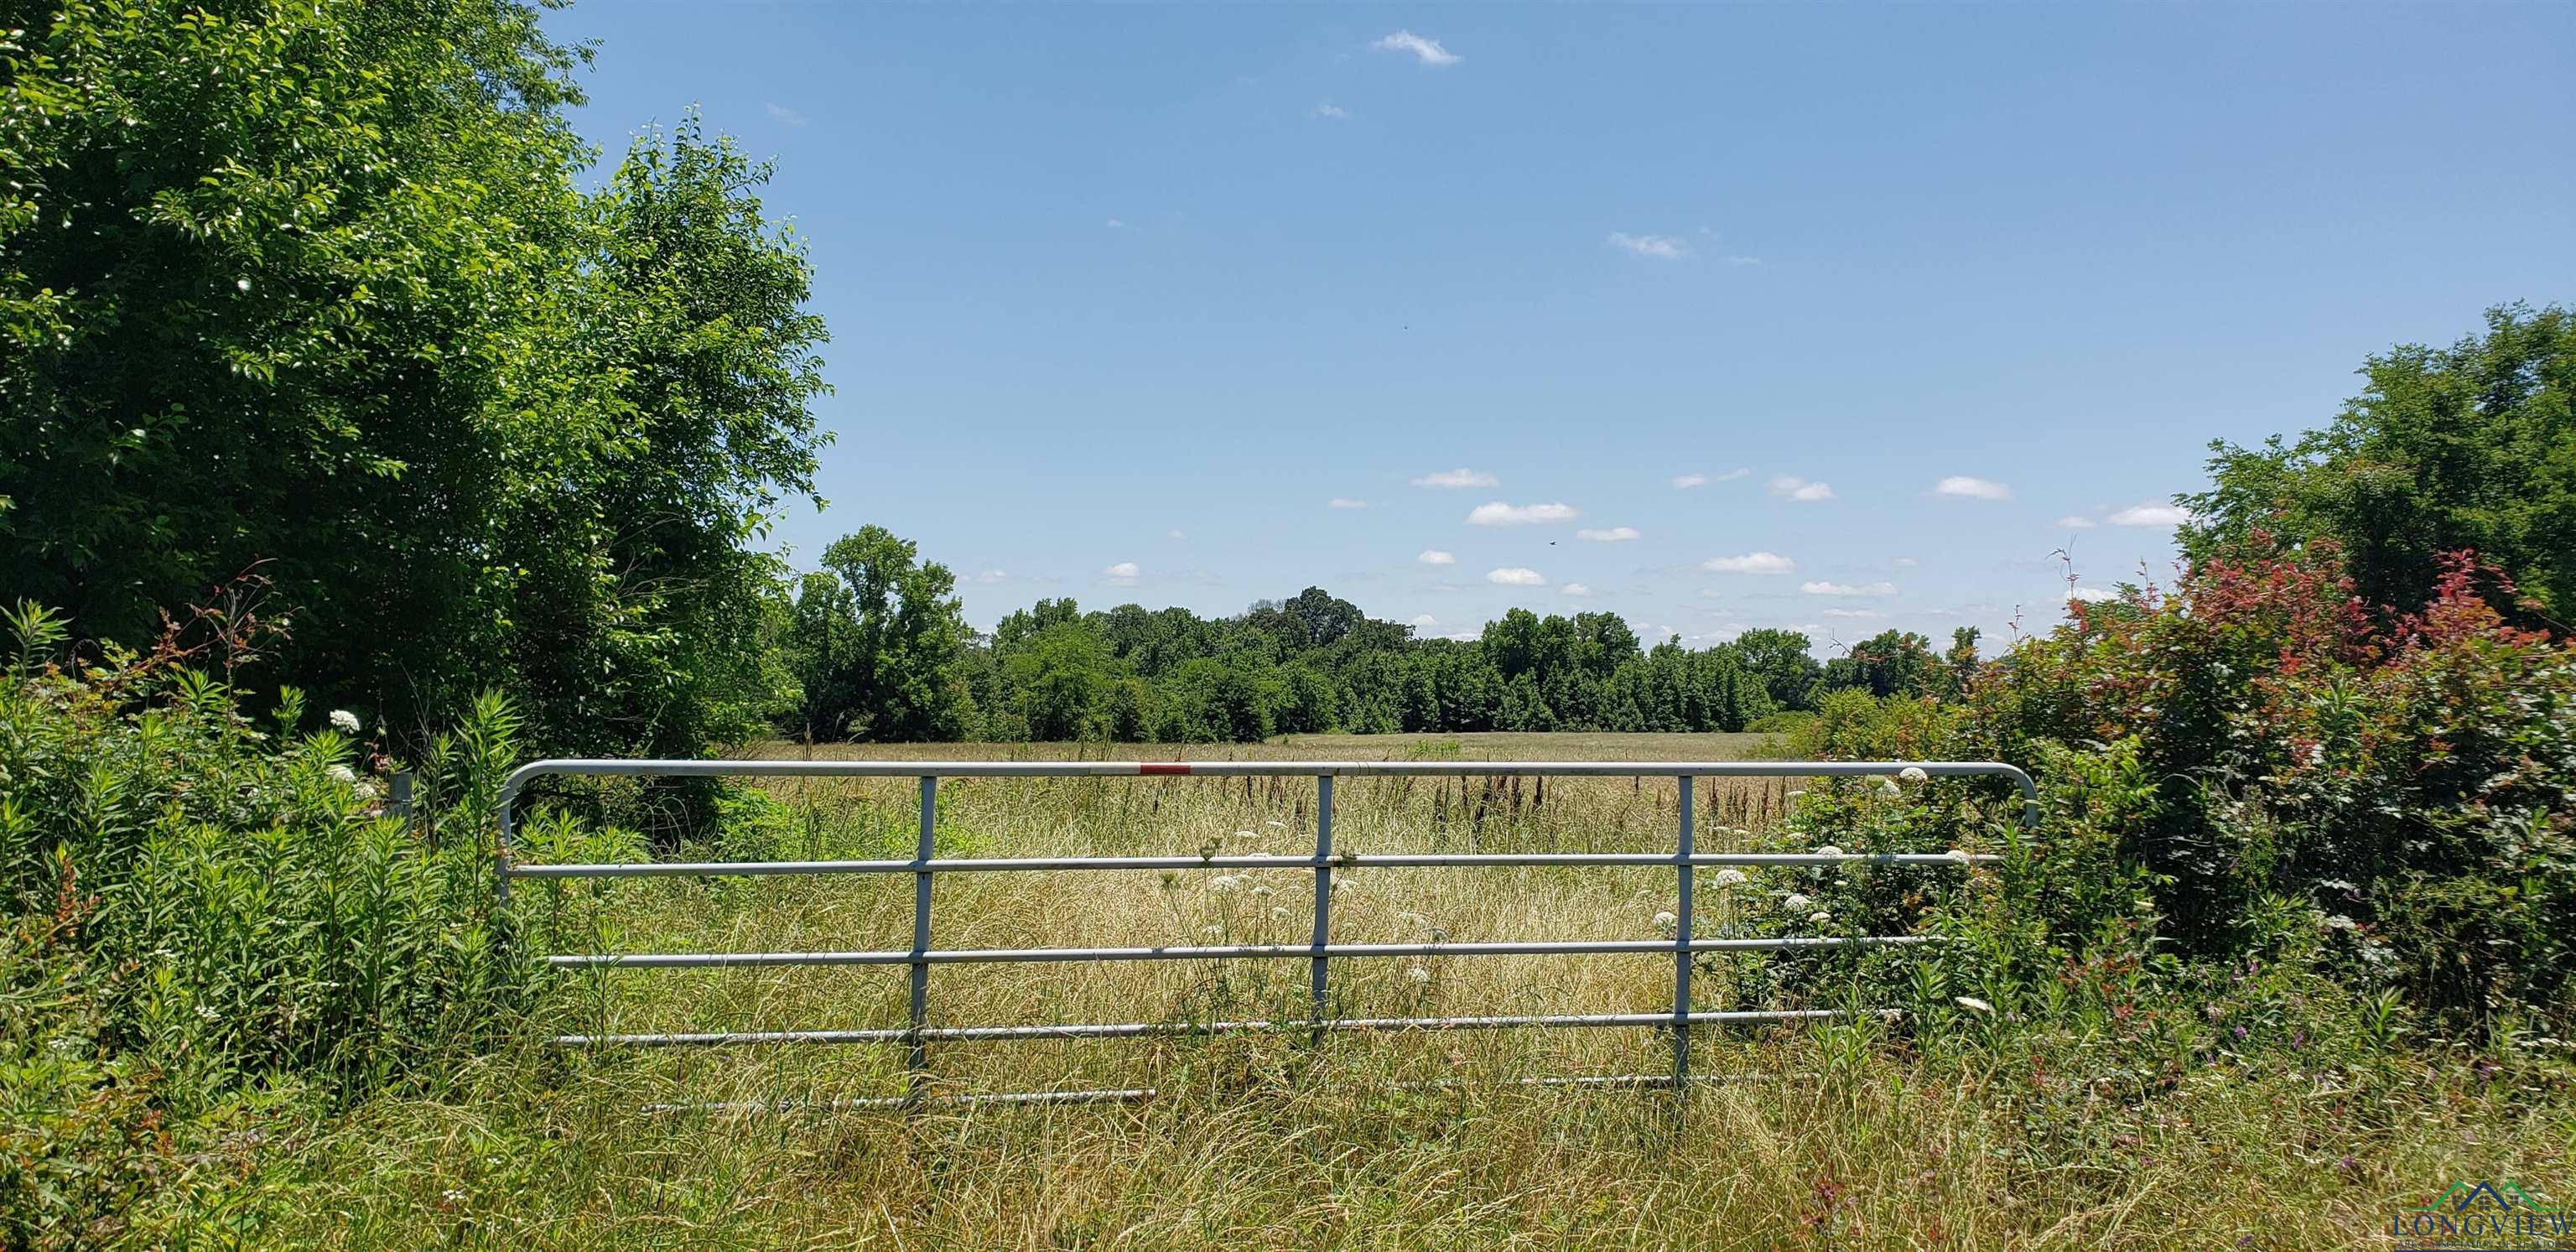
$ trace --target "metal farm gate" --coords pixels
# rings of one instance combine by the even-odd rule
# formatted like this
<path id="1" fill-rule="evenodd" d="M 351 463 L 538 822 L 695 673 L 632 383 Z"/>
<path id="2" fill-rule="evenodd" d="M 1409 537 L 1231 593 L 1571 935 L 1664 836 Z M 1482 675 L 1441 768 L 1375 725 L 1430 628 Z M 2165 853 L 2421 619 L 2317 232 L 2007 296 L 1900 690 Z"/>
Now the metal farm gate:
<path id="1" fill-rule="evenodd" d="M 499 796 L 496 890 L 503 905 L 517 879 L 855 874 L 913 875 L 912 945 L 906 950 L 548 955 L 552 968 L 634 969 L 814 966 L 908 966 L 910 974 L 909 1023 L 901 1028 L 579 1035 L 556 1037 L 555 1045 L 664 1047 L 781 1044 L 903 1044 L 909 1051 L 910 1096 L 839 1102 L 844 1106 L 897 1106 L 924 1101 L 931 1041 L 1066 1040 L 1231 1033 L 1435 1030 L 1644 1027 L 1671 1031 L 1671 1074 L 1529 1079 L 1533 1082 L 1679 1088 L 1689 1084 L 1692 1025 L 1831 1018 L 1835 1010 L 1691 1011 L 1692 958 L 1696 953 L 1903 946 L 1939 942 L 1933 935 L 1700 939 L 1693 935 L 1694 871 L 1716 866 L 1949 865 L 1999 861 L 1997 855 L 1922 854 L 1700 853 L 1694 847 L 1695 778 L 1890 776 L 1911 767 L 1930 777 L 1989 776 L 2008 780 L 2024 797 L 2023 825 L 2036 821 L 2036 787 L 2023 770 L 1998 762 L 1000 762 L 551 759 L 527 764 L 508 777 Z M 528 781 L 547 775 L 911 777 L 919 784 L 918 844 L 912 859 L 604 864 L 528 864 L 512 855 L 513 805 Z M 932 848 L 940 778 L 1165 777 L 1314 777 L 1318 817 L 1312 853 L 1302 856 L 1199 855 L 942 858 Z M 945 949 L 933 947 L 933 882 L 940 873 L 1270 869 L 1308 869 L 1316 876 L 1310 943 L 1000 949 Z M 1674 778 L 1680 787 L 1675 850 L 1668 853 L 1336 853 L 1333 844 L 1334 785 L 1337 777 L 1518 776 Z M 1332 882 L 1336 868 L 1531 866 L 1673 866 L 1678 890 L 1676 935 L 1654 940 L 1359 943 L 1332 942 Z M 1309 963 L 1311 1005 L 1307 1019 L 1011 1025 L 929 1025 L 931 968 L 944 964 L 1206 960 L 1303 959 Z M 1517 954 L 1579 955 L 1671 953 L 1674 996 L 1662 1011 L 1602 1014 L 1337 1018 L 1329 1008 L 1330 962 L 1334 957 L 1432 957 Z M 1131 1089 L 1001 1093 L 944 1097 L 962 1103 L 1078 1102 L 1145 1098 L 1152 1090 Z"/>

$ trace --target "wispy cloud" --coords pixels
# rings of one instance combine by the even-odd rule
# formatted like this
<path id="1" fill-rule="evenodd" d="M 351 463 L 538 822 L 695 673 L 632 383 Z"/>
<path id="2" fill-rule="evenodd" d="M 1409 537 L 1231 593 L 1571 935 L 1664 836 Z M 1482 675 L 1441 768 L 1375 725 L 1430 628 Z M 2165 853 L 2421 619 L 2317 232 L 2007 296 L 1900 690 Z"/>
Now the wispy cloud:
<path id="1" fill-rule="evenodd" d="M 1619 526 L 1605 529 L 1581 529 L 1576 532 L 1578 539 L 1600 542 L 1615 542 L 1636 540 L 1641 537 L 1641 533 L 1637 528 L 1629 526 Z"/>
<path id="2" fill-rule="evenodd" d="M 2068 515 L 2060 518 L 2055 521 L 2054 525 L 2061 528 L 2078 529 L 2094 528 L 2097 524 L 2092 518 L 2081 515 Z"/>
<path id="3" fill-rule="evenodd" d="M 1328 101 L 1319 103 L 1309 112 L 1312 117 L 1331 120 L 1345 120 L 1351 115 L 1343 108 Z"/>
<path id="4" fill-rule="evenodd" d="M 1955 475 L 1941 478 L 1934 488 L 1935 494 L 1951 497 L 1996 501 L 2009 500 L 2012 496 L 2011 488 L 1999 482 L 1966 475 Z"/>
<path id="5" fill-rule="evenodd" d="M 1112 585 L 1133 586 L 1139 581 L 1141 574 L 1140 566 L 1134 561 L 1125 561 L 1106 566 L 1102 572 Z"/>
<path id="6" fill-rule="evenodd" d="M 1840 608 L 1827 608 L 1821 611 L 1823 616 L 1850 619 L 1880 619 L 1887 616 L 1883 611 L 1869 609 Z"/>
<path id="7" fill-rule="evenodd" d="M 1571 582 L 1562 586 L 1559 590 L 1562 595 L 1574 598 L 1584 598 L 1593 595 L 1592 591 L 1586 584 L 1579 582 Z"/>
<path id="8" fill-rule="evenodd" d="M 806 125 L 808 120 L 800 111 L 775 103 L 767 103 L 763 106 L 769 117 L 785 125 L 793 127 L 801 127 Z"/>
<path id="9" fill-rule="evenodd" d="M 1007 577 L 1006 571 L 998 568 L 989 568 L 978 573 L 975 577 L 976 582 L 984 584 L 1002 583 Z"/>
<path id="10" fill-rule="evenodd" d="M 1408 620 L 1408 624 L 1418 629 L 1428 629 L 1437 625 L 1437 619 L 1432 615 L 1426 613 L 1418 615 Z"/>
<path id="11" fill-rule="evenodd" d="M 1567 522 L 1580 517 L 1579 511 L 1568 505 L 1558 502 L 1524 505 L 1496 501 L 1477 506 L 1466 518 L 1467 523 L 1473 525 L 1516 525 Z"/>
<path id="12" fill-rule="evenodd" d="M 1688 258 L 1692 253 L 1687 242 L 1677 238 L 1653 235 L 1633 235 L 1623 232 L 1612 232 L 1607 237 L 1608 244 L 1636 255 L 1663 260 L 1679 260 Z"/>
<path id="13" fill-rule="evenodd" d="M 1417 562 L 1429 565 L 1453 565 L 1456 559 L 1453 553 L 1444 550 L 1430 549 L 1422 552 L 1417 558 Z"/>
<path id="14" fill-rule="evenodd" d="M 1420 64 L 1431 66 L 1447 66 L 1459 63 L 1464 58 L 1446 50 L 1438 40 L 1417 34 L 1407 29 L 1400 29 L 1381 38 L 1369 46 L 1375 51 L 1406 53 L 1415 56 Z"/>
<path id="15" fill-rule="evenodd" d="M 1691 489 L 1703 486 L 1711 481 L 1708 475 L 1701 473 L 1691 473 L 1673 477 L 1670 481 L 1672 486 L 1677 489 Z"/>
<path id="16" fill-rule="evenodd" d="M 1328 507 L 1336 509 L 1364 509 L 1369 507 L 1367 501 L 1353 498 L 1335 497 L 1328 501 Z"/>
<path id="17" fill-rule="evenodd" d="M 2186 509 L 2168 504 L 2145 503 L 2113 512 L 2107 519 L 2112 525 L 2127 526 L 2176 526 L 2192 520 L 2192 516 Z"/>
<path id="18" fill-rule="evenodd" d="M 1803 502 L 1812 502 L 1834 499 L 1834 494 L 1829 484 L 1819 481 L 1811 481 L 1795 475 L 1781 475 L 1770 479 L 1769 489 L 1772 494 Z"/>
<path id="19" fill-rule="evenodd" d="M 1488 488 L 1499 486 L 1499 481 L 1492 473 L 1464 468 L 1433 472 L 1411 480 L 1411 485 L 1418 487 L 1455 489 L 1464 488 Z"/>
<path id="20" fill-rule="evenodd" d="M 2119 596 L 2117 592 L 2093 587 L 2076 586 L 2068 593 L 2071 600 L 2086 602 L 2105 602 L 2117 600 Z"/>
<path id="21" fill-rule="evenodd" d="M 1184 531 L 1174 528 L 1167 531 L 1167 538 L 1177 540 L 1186 538 Z"/>
<path id="22" fill-rule="evenodd" d="M 1734 556 L 1712 558 L 1703 562 L 1701 568 L 1710 572 L 1767 575 L 1791 574 L 1797 567 L 1792 559 L 1767 551 L 1757 551 Z"/>
<path id="23" fill-rule="evenodd" d="M 1894 595 L 1897 590 L 1892 583 L 1882 581 L 1865 584 L 1846 584 L 1827 581 L 1810 581 L 1801 584 L 1800 592 L 1810 595 L 1844 597 L 1877 597 Z"/>
<path id="24" fill-rule="evenodd" d="M 1547 580 L 1537 571 L 1524 567 L 1502 567 L 1490 571 L 1486 576 L 1487 581 L 1494 584 L 1520 586 L 1543 586 Z"/>

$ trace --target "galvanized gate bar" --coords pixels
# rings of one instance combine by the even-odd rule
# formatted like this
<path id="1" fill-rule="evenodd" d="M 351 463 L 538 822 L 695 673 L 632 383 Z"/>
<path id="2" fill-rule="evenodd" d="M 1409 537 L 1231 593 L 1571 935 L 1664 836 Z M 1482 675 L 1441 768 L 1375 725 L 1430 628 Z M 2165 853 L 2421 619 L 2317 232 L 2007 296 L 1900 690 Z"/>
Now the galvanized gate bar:
<path id="1" fill-rule="evenodd" d="M 1309 855 L 1289 856 L 1242 854 L 1209 856 L 1127 856 L 1008 858 L 935 858 L 928 860 L 851 860 L 755 862 L 682 862 L 516 865 L 510 872 L 518 878 L 607 878 L 624 877 L 814 875 L 840 873 L 901 873 L 930 872 L 991 872 L 1089 870 L 1287 869 L 1322 868 L 1328 861 Z M 1660 866 L 1676 864 L 1674 853 L 1570 853 L 1346 854 L 1331 856 L 1329 864 L 1338 867 Z M 1833 856 L 1808 853 L 1693 853 L 1687 861 L 1693 866 L 1815 866 L 1857 863 L 1880 865 L 2001 862 L 1997 854 L 1939 853 L 1847 853 Z"/>
<path id="2" fill-rule="evenodd" d="M 611 969 L 906 965 L 911 973 L 907 1023 L 898 1029 L 564 1035 L 552 1041 L 567 1046 L 699 1046 L 902 1042 L 908 1048 L 906 1094 L 896 1099 L 835 1102 L 852 1107 L 911 1106 L 929 1099 L 928 1042 L 1116 1038 L 1304 1030 L 1318 1043 L 1326 1032 L 1656 1026 L 1672 1035 L 1673 1073 L 1543 1081 L 1685 1088 L 1702 1077 L 1689 1074 L 1692 1025 L 1819 1020 L 1842 1015 L 1834 1010 L 1692 1011 L 1692 957 L 1703 952 L 1828 950 L 1908 946 L 1939 942 L 1936 936 L 1788 936 L 1764 939 L 1700 939 L 1694 934 L 1695 872 L 1705 866 L 1960 865 L 2000 862 L 1991 854 L 1699 853 L 1695 845 L 1695 777 L 1847 777 L 1891 775 L 1912 767 L 1934 777 L 1991 776 L 2009 780 L 2023 795 L 2023 825 L 2036 823 L 2038 794 L 2027 774 L 2007 764 L 1982 762 L 1058 762 L 583 760 L 538 761 L 513 772 L 500 791 L 495 858 L 496 897 L 506 908 L 512 879 L 872 873 L 911 873 L 915 880 L 913 943 L 907 950 L 764 953 L 652 953 L 548 955 L 549 967 Z M 531 779 L 550 774 L 597 776 L 727 776 L 914 777 L 919 783 L 919 827 L 913 859 L 521 865 L 513 857 L 516 800 Z M 940 858 L 934 853 L 939 779 L 1190 776 L 1220 777 L 1315 776 L 1318 785 L 1315 845 L 1311 855 Z M 1311 869 L 1315 876 L 1313 928 L 1309 944 L 943 950 L 931 947 L 934 879 L 937 873 L 1149 869 Z M 1673 777 L 1679 789 L 1677 847 L 1670 853 L 1334 854 L 1334 781 L 1343 776 L 1512 776 Z M 1335 867 L 1547 866 L 1672 866 L 1676 873 L 1678 920 L 1670 940 L 1332 943 L 1331 908 Z M 1303 1021 L 1237 1021 L 932 1027 L 928 1014 L 929 970 L 934 964 L 1291 958 L 1310 961 L 1310 1017 Z M 1456 1017 L 1333 1018 L 1328 971 L 1332 957 L 1425 957 L 1461 955 L 1583 955 L 1662 952 L 1674 959 L 1674 997 L 1667 1012 Z M 1049 1102 L 1144 1098 L 1150 1089 L 1094 1092 L 1036 1092 L 940 1097 L 945 1102 Z"/>
<path id="3" fill-rule="evenodd" d="M 1691 863 L 1694 850 L 1693 778 L 1686 774 L 1678 777 L 1678 841 L 1674 858 L 1677 880 L 1677 912 L 1674 945 L 1674 998 L 1671 1013 L 1674 1082 L 1684 1082 L 1689 1069 L 1695 866 Z"/>
<path id="4" fill-rule="evenodd" d="M 898 950 L 753 953 L 626 953 L 551 955 L 545 959 L 554 968 L 714 968 L 763 966 L 1087 962 L 1225 959 L 1512 955 L 1588 955 L 1671 952 L 1682 946 L 1673 940 L 1633 940 L 1284 944 L 1147 947 L 1077 947 L 1028 949 Z M 1851 947 L 1909 946 L 1937 942 L 1935 936 L 1794 936 L 1736 939 L 1688 939 L 1683 950 L 1694 952 L 1737 951 L 1786 951 Z"/>

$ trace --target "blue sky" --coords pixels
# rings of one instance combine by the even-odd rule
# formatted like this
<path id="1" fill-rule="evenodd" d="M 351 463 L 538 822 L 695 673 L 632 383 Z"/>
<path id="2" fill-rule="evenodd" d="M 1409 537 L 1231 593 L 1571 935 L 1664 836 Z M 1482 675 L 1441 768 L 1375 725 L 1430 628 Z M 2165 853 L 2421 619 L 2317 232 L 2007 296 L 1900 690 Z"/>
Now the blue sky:
<path id="1" fill-rule="evenodd" d="M 2564 5 L 1823 7 L 619 4 L 589 2 L 546 19 L 558 37 L 598 42 L 581 129 L 608 150 L 691 107 L 779 167 L 765 200 L 810 242 L 830 345 L 822 513 L 800 507 L 778 531 L 800 564 L 863 523 L 886 525 L 953 569 L 977 627 L 1046 595 L 1227 613 L 1316 584 L 1430 635 L 1472 631 L 1507 607 L 1616 609 L 1647 634 L 1710 643 L 1753 625 L 1806 627 L 1824 651 L 1883 629 L 2044 627 L 2061 613 L 2065 544 L 2087 589 L 2170 568 L 2168 496 L 2201 485 L 2206 443 L 2321 425 L 2353 390 L 2362 356 L 2400 341 L 2452 341 L 2491 303 L 2576 297 L 2575 9 Z"/>

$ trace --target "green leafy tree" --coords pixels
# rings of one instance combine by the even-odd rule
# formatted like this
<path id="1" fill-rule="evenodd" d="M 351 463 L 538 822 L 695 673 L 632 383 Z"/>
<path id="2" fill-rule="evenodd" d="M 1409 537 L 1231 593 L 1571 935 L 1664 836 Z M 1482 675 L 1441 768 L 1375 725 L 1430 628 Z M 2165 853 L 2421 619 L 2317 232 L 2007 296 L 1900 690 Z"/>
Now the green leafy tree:
<path id="1" fill-rule="evenodd" d="M 1811 641 L 1805 634 L 1787 630 L 1764 628 L 1745 631 L 1730 644 L 1749 674 L 1761 684 L 1772 705 L 1783 710 L 1812 710 L 1811 693 L 1822 673 L 1822 666 L 1810 655 Z"/>
<path id="2" fill-rule="evenodd" d="M 2505 571 L 2548 614 L 2564 621 L 2576 599 L 2576 405 L 2576 316 L 2563 308 L 2510 305 L 2488 311 L 2485 331 L 2445 348 L 2405 345 L 2369 359 L 2360 372 L 2367 385 L 2328 426 L 2289 443 L 2276 436 L 2256 450 L 2214 442 L 2210 490 L 2183 498 L 2195 518 L 2180 529 L 2185 551 L 2203 561 L 2261 530 L 2292 541 L 2337 539 L 2364 602 L 2408 611 L 2422 605 L 2439 577 L 2443 553 L 2469 548 Z M 2516 614 L 2515 596 L 2497 595 L 2499 610 Z"/>
<path id="3" fill-rule="evenodd" d="M 593 159 L 564 118 L 581 54 L 546 40 L 532 7 L 503 0 L 355 0 L 214 6 L 66 1 L 1 22 L 0 337 L 0 584 L 63 608 L 85 638 L 139 647 L 159 631 L 160 614 L 255 566 L 294 625 L 268 675 L 418 739 L 493 682 L 518 699 L 535 750 L 685 752 L 747 730 L 779 694 L 759 658 L 780 594 L 776 568 L 747 552 L 782 496 L 810 495 L 816 435 L 804 404 L 821 386 L 802 249 L 764 220 L 752 192 L 766 172 L 689 126 L 640 140 L 598 193 L 579 190 Z"/>
<path id="4" fill-rule="evenodd" d="M 807 577 L 794 617 L 794 641 L 805 698 L 796 729 L 883 741 L 941 741 L 961 738 L 976 720 L 965 657 L 969 633 L 953 590 L 954 575 L 941 564 L 917 560 L 918 546 L 874 525 L 832 543 L 823 554 L 824 571 Z"/>

